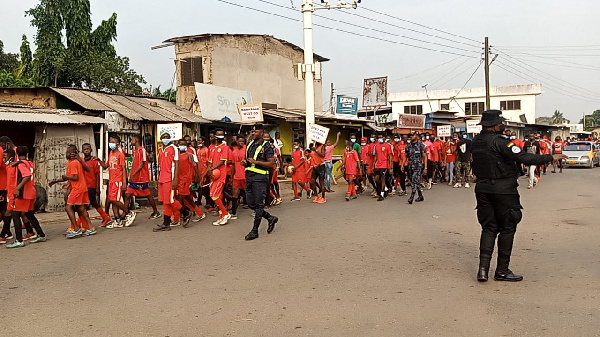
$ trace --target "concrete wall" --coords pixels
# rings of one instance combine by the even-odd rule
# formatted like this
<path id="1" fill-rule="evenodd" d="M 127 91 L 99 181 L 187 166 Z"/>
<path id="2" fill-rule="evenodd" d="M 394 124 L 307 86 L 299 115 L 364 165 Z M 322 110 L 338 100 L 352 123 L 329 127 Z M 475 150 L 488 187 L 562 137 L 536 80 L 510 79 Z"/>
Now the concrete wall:
<path id="1" fill-rule="evenodd" d="M 303 52 L 274 38 L 267 36 L 228 36 L 213 36 L 183 43 L 176 44 L 175 49 L 177 60 L 193 57 L 203 57 L 203 75 L 204 83 L 244 90 L 251 92 L 255 103 L 274 103 L 283 108 L 294 109 L 304 109 L 304 82 L 296 79 L 293 65 L 303 62 Z M 181 86 L 180 62 L 176 62 L 177 74 L 177 105 L 188 109 L 195 98 L 195 90 L 193 86 Z M 322 112 L 323 100 L 321 80 L 315 80 L 315 109 Z"/>

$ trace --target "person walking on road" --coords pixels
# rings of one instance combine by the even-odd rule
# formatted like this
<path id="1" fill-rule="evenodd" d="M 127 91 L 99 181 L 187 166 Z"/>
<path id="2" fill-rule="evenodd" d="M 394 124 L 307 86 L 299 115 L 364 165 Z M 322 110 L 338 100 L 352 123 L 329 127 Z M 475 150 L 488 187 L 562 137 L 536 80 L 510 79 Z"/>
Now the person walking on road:
<path id="1" fill-rule="evenodd" d="M 408 204 L 412 204 L 416 193 L 418 193 L 418 198 L 415 200 L 418 202 L 425 201 L 422 193 L 423 187 L 421 183 L 421 178 L 422 174 L 427 172 L 427 150 L 425 145 L 420 141 L 419 132 L 413 130 L 410 140 L 406 146 L 405 150 L 406 156 L 401 166 L 405 166 L 408 161 L 409 172 L 411 179 L 411 187 L 412 191 L 408 200 Z"/>
<path id="2" fill-rule="evenodd" d="M 253 138 L 247 146 L 246 157 L 241 164 L 245 166 L 246 176 L 246 190 L 247 204 L 254 212 L 254 221 L 252 230 L 245 237 L 246 240 L 253 240 L 259 237 L 258 230 L 263 218 L 268 221 L 267 233 L 271 233 L 279 219 L 275 216 L 270 214 L 264 210 L 265 203 L 265 199 L 270 180 L 270 170 L 275 167 L 275 154 L 273 149 L 268 141 L 263 140 L 263 135 L 264 129 L 262 124 L 256 124 L 254 129 Z"/>
<path id="3" fill-rule="evenodd" d="M 477 217 L 481 227 L 479 266 L 477 280 L 481 282 L 487 281 L 493 251 L 497 238 L 498 253 L 497 264 L 494 279 L 498 281 L 520 281 L 524 278 L 508 269 L 517 225 L 522 219 L 520 197 L 517 189 L 519 172 L 518 162 L 528 165 L 537 165 L 548 162 L 561 160 L 567 156 L 561 154 L 551 155 L 539 155 L 524 151 L 506 136 L 501 135 L 505 128 L 503 118 L 500 110 L 491 110 L 483 112 L 480 124 L 483 128 L 482 132 L 472 142 L 473 170 L 477 180 L 475 190 L 477 206 Z"/>

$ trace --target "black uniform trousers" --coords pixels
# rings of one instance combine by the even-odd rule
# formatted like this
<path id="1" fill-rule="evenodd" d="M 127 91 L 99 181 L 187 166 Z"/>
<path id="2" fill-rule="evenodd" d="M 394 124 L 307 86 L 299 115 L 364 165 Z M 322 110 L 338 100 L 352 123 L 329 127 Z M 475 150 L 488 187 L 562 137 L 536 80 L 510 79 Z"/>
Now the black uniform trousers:
<path id="1" fill-rule="evenodd" d="M 521 221 L 522 217 L 520 198 L 519 194 L 500 194 L 476 192 L 477 210 L 477 216 L 482 229 L 480 241 L 480 266 L 489 268 L 490 262 L 494 248 L 495 243 L 497 238 L 498 251 L 497 272 L 507 272 L 510 260 L 517 224 Z"/>
<path id="2" fill-rule="evenodd" d="M 253 230 L 258 230 L 258 229 L 263 218 L 267 220 L 271 218 L 270 214 L 264 210 L 265 200 L 270 183 L 270 176 L 252 172 L 247 172 L 246 175 L 246 189 L 245 187 L 247 205 L 255 212 Z"/>

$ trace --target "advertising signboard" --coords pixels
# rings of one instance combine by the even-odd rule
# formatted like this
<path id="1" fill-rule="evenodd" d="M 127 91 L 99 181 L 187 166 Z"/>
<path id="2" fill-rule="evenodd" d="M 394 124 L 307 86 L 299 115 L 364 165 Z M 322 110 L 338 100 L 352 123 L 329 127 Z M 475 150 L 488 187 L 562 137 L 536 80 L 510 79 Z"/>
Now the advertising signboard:
<path id="1" fill-rule="evenodd" d="M 364 80 L 363 93 L 363 107 L 387 106 L 387 77 L 379 77 L 377 78 L 370 78 Z"/>
<path id="2" fill-rule="evenodd" d="M 346 114 L 357 115 L 358 109 L 358 98 L 342 95 L 337 95 L 336 106 L 336 114 Z"/>
<path id="3" fill-rule="evenodd" d="M 195 83 L 196 93 L 200 107 L 202 117 L 207 119 L 216 121 L 221 120 L 225 117 L 229 118 L 233 122 L 241 122 L 241 117 L 237 107 L 239 105 L 243 105 L 252 104 L 252 94 L 248 91 L 235 89 L 200 83 Z"/>

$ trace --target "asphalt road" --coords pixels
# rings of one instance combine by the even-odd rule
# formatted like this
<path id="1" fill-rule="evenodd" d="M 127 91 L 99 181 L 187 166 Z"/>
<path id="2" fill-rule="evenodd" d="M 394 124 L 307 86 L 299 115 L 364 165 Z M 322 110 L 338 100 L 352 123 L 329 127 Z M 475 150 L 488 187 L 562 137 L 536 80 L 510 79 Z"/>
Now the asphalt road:
<path id="1" fill-rule="evenodd" d="M 56 214 L 42 215 L 49 241 L 12 250 L 0 249 L 1 283 L 0 336 L 403 336 L 600 336 L 600 258 L 598 250 L 600 209 L 596 201 L 600 169 L 567 169 L 562 175 L 548 173 L 534 190 L 521 189 L 525 217 L 517 232 L 511 268 L 525 277 L 521 283 L 477 282 L 479 226 L 475 218 L 473 190 L 438 185 L 425 193 L 426 202 L 408 206 L 405 197 L 391 197 L 380 203 L 366 195 L 348 203 L 344 199 L 341 185 L 325 205 L 287 201 L 271 210 L 281 219 L 273 234 L 267 235 L 263 224 L 259 239 L 247 243 L 243 238 L 252 225 L 248 209 L 240 212 L 240 218 L 223 227 L 213 227 L 211 217 L 186 229 L 176 228 L 169 232 L 152 233 L 156 220 L 145 220 L 149 213 L 140 213 L 134 227 L 100 231 L 97 236 L 68 240 L 59 235 L 67 226 Z"/>

